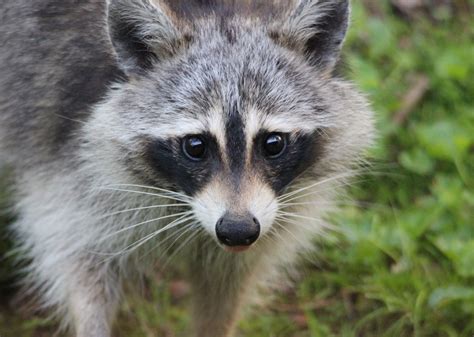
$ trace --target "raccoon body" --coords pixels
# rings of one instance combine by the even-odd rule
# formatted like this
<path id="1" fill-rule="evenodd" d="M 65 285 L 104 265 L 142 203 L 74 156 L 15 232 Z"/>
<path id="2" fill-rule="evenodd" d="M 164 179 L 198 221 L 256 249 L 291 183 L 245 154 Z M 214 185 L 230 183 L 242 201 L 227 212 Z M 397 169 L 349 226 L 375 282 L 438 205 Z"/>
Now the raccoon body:
<path id="1" fill-rule="evenodd" d="M 26 289 L 33 294 L 41 294 L 42 304 L 56 313 L 64 325 L 80 337 L 109 337 L 123 282 L 152 264 L 178 259 L 186 265 L 194 292 L 194 326 L 190 329 L 196 337 L 231 337 L 240 311 L 261 284 L 313 246 L 310 241 L 327 227 L 323 218 L 331 208 L 339 187 L 345 183 L 373 138 L 372 114 L 363 96 L 346 81 L 333 75 L 349 21 L 349 2 L 341 0 L 255 1 L 185 1 L 133 0 L 42 0 L 37 2 L 4 0 L 0 7 L 0 154 L 15 171 L 17 221 L 12 226 L 27 265 Z"/>

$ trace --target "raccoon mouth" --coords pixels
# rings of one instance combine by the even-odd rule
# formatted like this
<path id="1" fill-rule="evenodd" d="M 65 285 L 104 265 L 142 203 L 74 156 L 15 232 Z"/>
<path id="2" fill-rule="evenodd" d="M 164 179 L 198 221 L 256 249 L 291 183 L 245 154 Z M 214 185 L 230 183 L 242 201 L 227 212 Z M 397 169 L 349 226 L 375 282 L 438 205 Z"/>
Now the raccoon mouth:
<path id="1" fill-rule="evenodd" d="M 253 246 L 250 245 L 248 246 L 232 246 L 234 247 L 229 246 L 225 246 L 224 249 L 229 252 L 234 253 L 242 253 L 248 250 Z"/>

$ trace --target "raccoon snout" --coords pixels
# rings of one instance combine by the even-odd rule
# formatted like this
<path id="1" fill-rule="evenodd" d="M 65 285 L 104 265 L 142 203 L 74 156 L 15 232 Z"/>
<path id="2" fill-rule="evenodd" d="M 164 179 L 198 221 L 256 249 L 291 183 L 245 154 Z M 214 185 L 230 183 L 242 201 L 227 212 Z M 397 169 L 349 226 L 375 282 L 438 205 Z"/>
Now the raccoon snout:
<path id="1" fill-rule="evenodd" d="M 243 248 L 252 245 L 258 238 L 260 234 L 260 223 L 255 217 L 250 214 L 242 216 L 233 215 L 228 213 L 219 219 L 216 225 L 216 231 L 217 237 L 222 244 L 228 247 L 234 247 L 233 251 L 238 251 L 234 248 L 239 247 Z"/>

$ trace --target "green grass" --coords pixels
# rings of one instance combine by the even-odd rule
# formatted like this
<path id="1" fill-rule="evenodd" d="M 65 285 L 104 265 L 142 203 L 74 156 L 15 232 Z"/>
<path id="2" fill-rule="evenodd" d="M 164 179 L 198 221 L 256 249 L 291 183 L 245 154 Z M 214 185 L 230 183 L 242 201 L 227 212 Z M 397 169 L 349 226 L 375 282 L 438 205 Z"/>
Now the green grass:
<path id="1" fill-rule="evenodd" d="M 346 59 L 351 69 L 350 77 L 369 95 L 377 114 L 380 137 L 377 147 L 371 154 L 374 165 L 351 190 L 352 202 L 333 218 L 342 231 L 318 243 L 319 249 L 313 264 L 306 263 L 302 278 L 293 288 L 281 292 L 271 304 L 248 317 L 240 326 L 241 336 L 316 337 L 404 337 L 472 337 L 474 333 L 474 19 L 466 10 L 451 11 L 448 7 L 431 5 L 429 12 L 408 19 L 395 14 L 386 1 L 365 1 L 370 7 L 354 1 L 353 25 L 348 38 Z M 144 298 L 132 294 L 123 306 L 119 326 L 120 336 L 175 336 L 185 329 L 189 319 L 184 308 L 187 301 L 176 294 L 174 277 L 159 283 L 150 283 Z M 41 336 L 48 323 L 38 319 L 26 319 L 2 310 L 0 314 L 0 336 Z M 408 94 L 415 90 L 416 83 L 427 81 L 428 87 L 408 111 L 401 123 L 394 123 L 395 115 L 406 106 Z M 454 1 L 459 8 L 467 4 L 473 8 L 474 1 Z M 9 272 L 0 270 L 0 279 Z"/>

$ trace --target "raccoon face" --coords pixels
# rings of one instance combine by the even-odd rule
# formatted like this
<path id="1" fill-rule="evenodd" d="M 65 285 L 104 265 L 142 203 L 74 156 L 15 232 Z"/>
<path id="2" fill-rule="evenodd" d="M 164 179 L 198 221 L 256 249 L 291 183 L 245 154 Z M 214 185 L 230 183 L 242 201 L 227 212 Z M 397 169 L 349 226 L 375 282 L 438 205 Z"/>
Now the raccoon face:
<path id="1" fill-rule="evenodd" d="M 279 209 L 279 197 L 298 180 L 307 179 L 313 182 L 335 173 L 352 162 L 361 150 L 369 143 L 371 123 L 364 101 L 346 84 L 331 76 L 346 31 L 349 10 L 347 1 L 332 1 L 300 0 L 284 19 L 265 20 L 257 18 L 228 17 L 225 21 L 217 13 L 179 20 L 164 4 L 143 0 L 112 0 L 110 6 L 110 31 L 119 60 L 128 79 L 117 87 L 98 111 L 95 123 L 108 126 L 94 132 L 107 140 L 109 152 L 118 154 L 114 163 L 149 185 L 164 187 L 185 193 L 190 197 L 195 216 L 203 227 L 222 245 L 233 251 L 245 250 L 271 230 Z"/>

